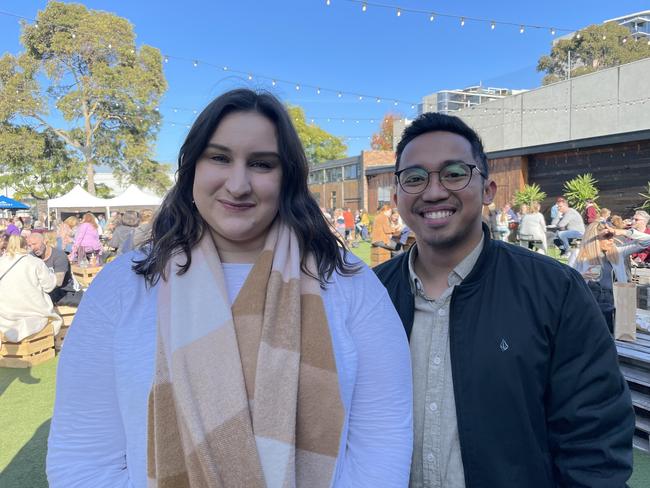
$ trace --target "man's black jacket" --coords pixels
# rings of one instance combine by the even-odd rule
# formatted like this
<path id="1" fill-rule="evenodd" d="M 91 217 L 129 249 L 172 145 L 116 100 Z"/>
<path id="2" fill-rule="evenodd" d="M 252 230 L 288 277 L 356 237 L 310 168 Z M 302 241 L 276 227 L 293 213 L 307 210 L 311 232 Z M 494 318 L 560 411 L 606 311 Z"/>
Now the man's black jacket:
<path id="1" fill-rule="evenodd" d="M 632 469 L 632 444 L 634 417 L 629 391 L 618 367 L 616 349 L 601 313 L 584 281 L 576 271 L 553 260 L 519 247 L 490 239 L 489 232 L 484 225 L 485 245 L 472 273 L 453 291 L 450 307 L 450 353 L 459 435 L 467 488 L 542 488 L 561 487 L 610 488 L 624 487 Z M 408 254 L 403 254 L 373 269 L 388 291 L 409 336 L 414 318 L 414 298 L 409 285 Z"/>

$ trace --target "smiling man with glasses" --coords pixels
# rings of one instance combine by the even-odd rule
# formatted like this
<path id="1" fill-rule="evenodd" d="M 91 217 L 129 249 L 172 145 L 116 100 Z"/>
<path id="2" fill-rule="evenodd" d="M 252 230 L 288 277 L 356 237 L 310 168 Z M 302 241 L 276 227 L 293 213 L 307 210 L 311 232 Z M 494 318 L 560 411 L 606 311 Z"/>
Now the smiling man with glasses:
<path id="1" fill-rule="evenodd" d="M 518 487 L 551 488 L 561 486 L 622 488 L 631 473 L 634 417 L 628 388 L 618 369 L 616 351 L 603 317 L 579 273 L 549 258 L 491 238 L 488 228 L 482 222 L 482 206 L 492 203 L 497 186 L 489 176 L 487 159 L 479 136 L 457 117 L 431 113 L 421 115 L 405 130 L 397 149 L 395 202 L 404 221 L 416 235 L 416 243 L 409 251 L 375 268 L 401 318 L 410 341 L 414 387 L 414 446 L 410 488 Z"/>

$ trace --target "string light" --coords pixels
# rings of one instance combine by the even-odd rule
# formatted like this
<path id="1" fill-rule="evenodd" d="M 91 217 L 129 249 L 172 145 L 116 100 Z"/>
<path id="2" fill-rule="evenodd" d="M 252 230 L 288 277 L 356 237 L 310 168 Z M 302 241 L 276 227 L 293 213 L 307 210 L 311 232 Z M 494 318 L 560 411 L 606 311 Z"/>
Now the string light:
<path id="1" fill-rule="evenodd" d="M 550 34 L 553 36 L 555 36 L 556 32 L 554 28 L 551 28 L 550 30 Z"/>
<path id="2" fill-rule="evenodd" d="M 316 91 L 319 96 L 321 93 L 321 89 L 319 88 L 318 87 Z"/>
<path id="3" fill-rule="evenodd" d="M 525 30 L 524 26 L 522 25 L 521 25 L 519 30 L 520 34 L 523 34 Z"/>
<path id="4" fill-rule="evenodd" d="M 198 67 L 198 61 L 194 60 L 193 63 L 193 65 L 195 68 Z"/>
<path id="5" fill-rule="evenodd" d="M 298 91 L 300 90 L 300 85 L 296 84 L 295 88 L 297 92 Z"/>
<path id="6" fill-rule="evenodd" d="M 496 26 L 496 23 L 493 21 L 492 21 L 490 26 L 492 30 L 494 30 Z"/>
<path id="7" fill-rule="evenodd" d="M 549 26 L 536 25 L 502 21 L 498 21 L 493 19 L 476 17 L 466 15 L 462 16 L 438 12 L 434 13 L 430 11 L 385 4 L 364 0 L 347 0 L 348 2 L 360 4 L 363 12 L 365 12 L 369 6 L 375 7 L 379 9 L 390 9 L 394 11 L 399 18 L 403 12 L 407 12 L 417 14 L 425 14 L 432 22 L 436 17 L 445 17 L 459 20 L 461 27 L 465 26 L 465 22 L 469 20 L 477 22 L 483 22 L 489 24 L 490 26 L 499 24 L 517 27 L 523 26 L 530 29 L 543 29 L 548 31 L 552 30 L 556 32 L 560 31 L 568 33 L 577 31 L 579 29 L 570 29 L 564 28 L 560 29 Z"/>
<path id="8" fill-rule="evenodd" d="M 342 97 L 342 93 L 340 92 L 338 92 L 337 95 L 338 98 L 341 98 Z"/>
<path id="9" fill-rule="evenodd" d="M 326 5 L 329 6 L 330 6 L 331 3 L 330 0 L 326 0 Z"/>

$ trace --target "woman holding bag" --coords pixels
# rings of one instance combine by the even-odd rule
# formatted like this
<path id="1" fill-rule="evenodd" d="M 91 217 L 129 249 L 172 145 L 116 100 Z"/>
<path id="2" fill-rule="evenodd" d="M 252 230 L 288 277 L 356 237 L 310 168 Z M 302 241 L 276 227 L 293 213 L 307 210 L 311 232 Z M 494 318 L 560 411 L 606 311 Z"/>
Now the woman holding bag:
<path id="1" fill-rule="evenodd" d="M 339 487 L 362 486 L 403 487 L 408 484 L 412 444 L 411 421 L 411 376 L 408 344 L 395 310 L 375 275 L 347 252 L 339 238 L 332 234 L 307 186 L 307 160 L 285 108 L 272 95 L 236 89 L 215 99 L 198 117 L 180 150 L 177 182 L 164 201 L 152 225 L 152 235 L 141 250 L 124 255 L 108 265 L 90 286 L 67 337 L 59 368 L 56 401 L 49 442 L 47 469 L 50 487 L 87 486 L 133 487 L 158 486 L 245 487 Z"/>
<path id="2" fill-rule="evenodd" d="M 586 228 L 577 255 L 569 261 L 569 265 L 577 270 L 583 275 L 600 306 L 611 333 L 614 333 L 614 314 L 615 308 L 613 294 L 614 282 L 627 283 L 628 279 L 626 261 L 629 256 L 650 245 L 650 235 L 639 232 L 633 229 L 618 229 L 602 223 L 592 223 Z M 617 244 L 615 237 L 626 237 L 630 242 L 626 244 Z"/>

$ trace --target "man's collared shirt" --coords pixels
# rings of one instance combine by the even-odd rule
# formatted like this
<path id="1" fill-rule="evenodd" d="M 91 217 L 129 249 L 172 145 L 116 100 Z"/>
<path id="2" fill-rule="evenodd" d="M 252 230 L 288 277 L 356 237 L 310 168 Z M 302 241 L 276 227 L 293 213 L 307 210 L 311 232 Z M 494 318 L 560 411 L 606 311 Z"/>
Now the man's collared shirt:
<path id="1" fill-rule="evenodd" d="M 454 287 L 460 284 L 469 274 L 475 265 L 485 243 L 483 236 L 475 249 L 462 260 L 448 276 L 448 287 L 438 299 L 428 298 L 414 268 L 414 263 L 417 256 L 417 246 L 413 248 L 409 256 L 410 285 L 415 298 L 414 320 L 410 340 L 410 344 L 413 372 L 414 409 L 414 447 L 410 483 L 410 488 L 465 488 L 465 483 L 458 431 L 451 367 L 449 333 L 450 300 Z"/>

